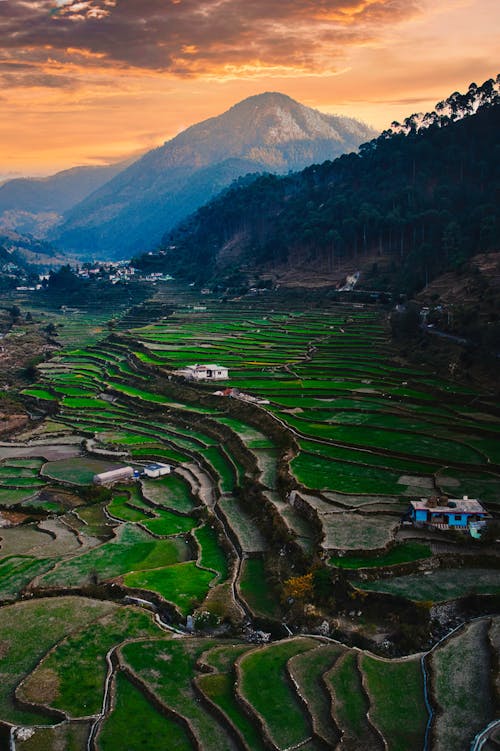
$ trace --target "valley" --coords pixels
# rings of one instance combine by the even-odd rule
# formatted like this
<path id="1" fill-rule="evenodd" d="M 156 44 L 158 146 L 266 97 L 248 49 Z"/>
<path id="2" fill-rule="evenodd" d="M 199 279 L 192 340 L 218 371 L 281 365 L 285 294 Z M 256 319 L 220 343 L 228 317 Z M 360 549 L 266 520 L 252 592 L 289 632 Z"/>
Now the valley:
<path id="1" fill-rule="evenodd" d="M 59 346 L 36 365 L 37 379 L 16 389 L 30 419 L 0 442 L 0 668 L 0 732 L 8 749 L 120 749 L 125 735 L 131 748 L 171 749 L 411 749 L 493 748 L 498 740 L 499 554 L 497 518 L 500 495 L 499 405 L 492 391 L 438 373 L 427 364 L 404 362 L 391 339 L 387 312 L 375 305 L 334 303 L 327 295 L 300 299 L 278 291 L 231 299 L 200 295 L 192 288 L 158 283 L 153 299 L 114 315 L 75 310 L 63 320 L 52 312 Z M 452 521 L 432 526 L 411 524 L 406 516 L 411 501 L 443 496 L 460 501 L 478 498 L 491 517 L 481 540 L 451 527 Z M 228 369 L 227 380 L 186 380 L 178 371 L 196 363 Z M 140 477 L 108 487 L 94 484 L 94 474 L 129 465 Z M 156 479 L 139 475 L 150 462 L 168 463 L 173 471 Z"/>

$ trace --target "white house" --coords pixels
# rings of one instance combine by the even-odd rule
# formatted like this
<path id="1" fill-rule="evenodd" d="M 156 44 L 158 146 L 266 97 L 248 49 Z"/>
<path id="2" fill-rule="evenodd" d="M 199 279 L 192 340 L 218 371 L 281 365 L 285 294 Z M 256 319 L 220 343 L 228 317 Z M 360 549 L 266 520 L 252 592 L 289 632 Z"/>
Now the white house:
<path id="1" fill-rule="evenodd" d="M 147 477 L 152 478 L 157 478 L 168 474 L 172 471 L 170 465 L 162 463 L 153 463 L 144 467 L 144 473 Z"/>
<path id="2" fill-rule="evenodd" d="M 215 364 L 194 364 L 178 371 L 179 374 L 191 380 L 226 380 L 229 376 L 228 368 Z"/>

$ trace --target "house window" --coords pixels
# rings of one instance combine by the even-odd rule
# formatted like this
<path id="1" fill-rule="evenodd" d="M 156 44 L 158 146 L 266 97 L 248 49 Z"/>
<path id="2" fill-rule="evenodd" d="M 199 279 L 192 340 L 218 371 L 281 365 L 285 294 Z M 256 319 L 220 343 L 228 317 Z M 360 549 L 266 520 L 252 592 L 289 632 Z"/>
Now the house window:
<path id="1" fill-rule="evenodd" d="M 460 514 L 455 514 L 454 517 L 455 521 L 461 521 L 462 515 Z"/>

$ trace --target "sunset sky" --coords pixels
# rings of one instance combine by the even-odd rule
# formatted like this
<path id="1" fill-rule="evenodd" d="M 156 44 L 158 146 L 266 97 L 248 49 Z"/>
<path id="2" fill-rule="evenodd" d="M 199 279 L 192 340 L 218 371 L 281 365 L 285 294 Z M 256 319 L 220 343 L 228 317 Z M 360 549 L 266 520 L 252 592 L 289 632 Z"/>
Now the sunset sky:
<path id="1" fill-rule="evenodd" d="M 220 113 L 239 100 L 264 91 L 279 91 L 325 112 L 356 116 L 380 129 L 414 112 L 432 109 L 436 102 L 455 90 L 465 90 L 471 81 L 480 83 L 499 72 L 500 2 L 494 0 L 208 0 L 0 0 L 0 179 L 22 175 L 43 175 L 80 164 L 103 164 L 159 145 L 190 125 Z"/>

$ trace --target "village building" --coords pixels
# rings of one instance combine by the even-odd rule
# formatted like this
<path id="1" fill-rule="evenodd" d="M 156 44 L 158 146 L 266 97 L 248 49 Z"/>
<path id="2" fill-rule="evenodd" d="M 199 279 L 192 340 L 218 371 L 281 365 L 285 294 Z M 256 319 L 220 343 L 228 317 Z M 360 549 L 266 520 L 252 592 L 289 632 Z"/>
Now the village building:
<path id="1" fill-rule="evenodd" d="M 215 364 L 195 364 L 179 370 L 178 373 L 186 378 L 190 380 L 223 380 L 229 378 L 229 373 L 228 368 Z"/>
<path id="2" fill-rule="evenodd" d="M 171 471 L 171 466 L 167 464 L 161 463 L 152 463 L 145 466 L 144 469 L 144 475 L 150 478 L 157 478 L 169 474 Z"/>
<path id="3" fill-rule="evenodd" d="M 134 478 L 134 471 L 132 467 L 128 466 L 112 470 L 111 470 L 94 475 L 93 480 L 94 484 L 99 485 L 109 485 Z"/>
<path id="4" fill-rule="evenodd" d="M 417 525 L 436 527 L 440 529 L 454 529 L 467 531 L 490 516 L 477 499 L 471 499 L 466 496 L 462 498 L 432 497 L 411 502 L 408 514 L 410 521 Z"/>

